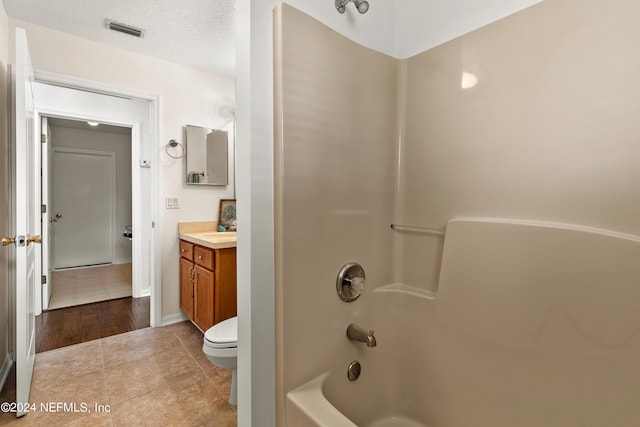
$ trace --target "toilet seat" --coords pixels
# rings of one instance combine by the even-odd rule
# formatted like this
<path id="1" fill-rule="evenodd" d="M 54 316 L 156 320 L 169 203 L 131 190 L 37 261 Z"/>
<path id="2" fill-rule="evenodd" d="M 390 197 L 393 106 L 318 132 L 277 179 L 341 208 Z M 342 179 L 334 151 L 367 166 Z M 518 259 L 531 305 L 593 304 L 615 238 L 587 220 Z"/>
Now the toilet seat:
<path id="1" fill-rule="evenodd" d="M 233 348 L 237 347 L 237 317 L 232 317 L 221 322 L 213 326 L 206 331 L 204 337 L 205 339 L 204 343 L 207 347 L 216 348 Z"/>
<path id="2" fill-rule="evenodd" d="M 237 402 L 237 317 L 232 317 L 217 324 L 208 329 L 205 333 L 202 349 L 207 358 L 212 364 L 224 369 L 232 370 L 231 390 L 229 397 L 229 402 L 235 406 Z"/>

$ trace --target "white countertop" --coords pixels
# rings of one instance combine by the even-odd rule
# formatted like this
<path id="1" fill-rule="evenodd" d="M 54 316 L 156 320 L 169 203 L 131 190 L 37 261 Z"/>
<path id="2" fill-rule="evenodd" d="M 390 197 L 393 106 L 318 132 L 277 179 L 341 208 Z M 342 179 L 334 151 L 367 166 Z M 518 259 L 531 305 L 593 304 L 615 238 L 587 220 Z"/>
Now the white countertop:
<path id="1" fill-rule="evenodd" d="M 214 232 L 205 232 L 183 233 L 179 234 L 180 239 L 196 244 L 214 249 L 235 248 L 237 243 L 236 232 Z"/>
<path id="2" fill-rule="evenodd" d="M 193 222 L 191 223 L 179 223 L 179 238 L 186 241 L 213 249 L 235 248 L 237 241 L 236 232 L 219 232 L 215 231 L 216 222 Z"/>

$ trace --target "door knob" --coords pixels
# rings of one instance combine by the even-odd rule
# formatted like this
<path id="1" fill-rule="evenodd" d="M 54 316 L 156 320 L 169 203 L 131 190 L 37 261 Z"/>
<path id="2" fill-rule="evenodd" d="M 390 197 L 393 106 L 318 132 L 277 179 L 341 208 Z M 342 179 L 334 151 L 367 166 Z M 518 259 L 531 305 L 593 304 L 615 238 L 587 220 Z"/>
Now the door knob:
<path id="1" fill-rule="evenodd" d="M 40 244 L 42 243 L 41 236 L 39 235 L 34 235 L 36 236 L 31 236 L 27 238 L 27 245 L 31 243 L 36 243 Z"/>
<path id="2" fill-rule="evenodd" d="M 25 245 L 25 240 L 26 242 L 25 236 L 21 235 L 19 235 L 14 238 L 7 237 L 3 237 L 1 241 L 2 242 L 2 246 L 7 246 L 11 244 L 16 244 L 16 246 L 20 247 L 24 247 Z"/>

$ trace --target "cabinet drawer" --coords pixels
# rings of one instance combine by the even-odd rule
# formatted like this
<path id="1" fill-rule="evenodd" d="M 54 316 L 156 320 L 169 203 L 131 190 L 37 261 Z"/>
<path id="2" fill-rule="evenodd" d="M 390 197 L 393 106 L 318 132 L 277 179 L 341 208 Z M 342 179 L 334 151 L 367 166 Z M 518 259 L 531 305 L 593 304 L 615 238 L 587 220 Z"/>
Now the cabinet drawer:
<path id="1" fill-rule="evenodd" d="M 182 240 L 180 240 L 180 256 L 192 261 L 194 260 L 194 251 L 193 249 L 195 245 L 186 241 Z"/>
<path id="2" fill-rule="evenodd" d="M 214 253 L 212 249 L 207 248 L 199 246 L 195 246 L 194 251 L 194 262 L 199 265 L 203 267 L 213 271 L 215 266 L 214 259 Z"/>

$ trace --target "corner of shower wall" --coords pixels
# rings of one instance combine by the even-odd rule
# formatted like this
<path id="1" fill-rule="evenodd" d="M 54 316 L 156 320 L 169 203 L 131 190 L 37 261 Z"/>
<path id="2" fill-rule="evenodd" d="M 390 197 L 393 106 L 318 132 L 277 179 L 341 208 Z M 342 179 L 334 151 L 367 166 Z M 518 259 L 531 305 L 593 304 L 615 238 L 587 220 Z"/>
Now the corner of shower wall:
<path id="1" fill-rule="evenodd" d="M 398 60 L 357 44 L 296 9 L 284 4 L 278 6 L 274 17 L 275 139 L 274 143 L 276 303 L 277 383 L 277 407 L 283 407 L 286 393 L 320 373 L 333 369 L 336 363 L 344 363 L 350 348 L 345 333 L 348 324 L 366 315 L 369 295 L 376 287 L 390 283 L 392 276 L 392 233 L 389 227 L 394 214 L 397 115 L 396 111 Z M 360 263 L 366 269 L 367 283 L 364 294 L 353 303 L 345 303 L 336 296 L 335 283 L 340 266 L 351 261 Z M 366 324 L 373 330 L 376 324 Z"/>
<path id="2" fill-rule="evenodd" d="M 588 8 L 578 0 L 541 2 L 493 23 L 406 59 L 405 119 L 402 127 L 397 212 L 396 221 L 413 226 L 444 228 L 449 220 L 458 217 L 510 218 L 570 223 L 638 234 L 638 204 L 632 193 L 639 178 L 637 161 L 640 152 L 630 141 L 638 137 L 636 114 L 640 88 L 628 84 L 639 65 L 638 57 L 629 54 L 639 34 L 638 27 L 631 17 L 640 12 L 640 5 L 629 2 L 592 3 Z M 442 243 L 441 237 L 405 232 L 399 244 L 398 262 L 404 284 L 437 290 Z M 543 25 L 544 33 L 532 38 Z"/>

